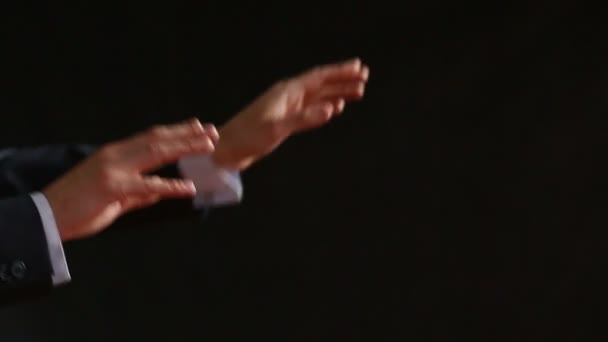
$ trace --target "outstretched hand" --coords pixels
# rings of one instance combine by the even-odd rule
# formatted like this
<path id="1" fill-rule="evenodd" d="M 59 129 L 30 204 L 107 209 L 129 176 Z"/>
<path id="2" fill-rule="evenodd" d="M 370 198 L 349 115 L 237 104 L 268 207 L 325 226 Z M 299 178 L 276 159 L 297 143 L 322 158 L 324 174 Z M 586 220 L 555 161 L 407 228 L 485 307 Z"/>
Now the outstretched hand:
<path id="1" fill-rule="evenodd" d="M 362 99 L 370 70 L 358 58 L 344 62 L 317 67 L 295 77 L 278 82 L 225 124 L 218 132 L 213 125 L 203 125 L 196 119 L 170 126 L 158 126 L 129 138 L 103 146 L 95 153 L 43 190 L 54 214 L 60 236 L 63 241 L 91 236 L 105 229 L 120 216 L 132 210 L 149 206 L 165 198 L 193 197 L 196 192 L 192 181 L 183 179 L 168 179 L 147 175 L 152 171 L 191 155 L 209 154 L 217 165 L 224 168 L 242 170 L 272 151 L 291 135 L 321 126 L 343 111 L 347 102 Z"/>
<path id="2" fill-rule="evenodd" d="M 256 160 L 271 152 L 287 138 L 296 133 L 321 126 L 343 111 L 347 102 L 361 99 L 364 95 L 365 87 L 369 74 L 369 68 L 358 59 L 353 59 L 344 62 L 316 67 L 295 77 L 278 82 L 239 113 L 220 129 L 221 139 L 213 156 L 216 163 L 224 167 L 241 170 L 246 168 Z"/>
<path id="3" fill-rule="evenodd" d="M 129 138 L 103 146 L 95 153 L 46 188 L 43 192 L 51 207 L 62 241 L 86 237 L 96 234 L 111 224 L 120 216 L 132 210 L 148 206 L 166 198 L 181 198 L 194 196 L 196 191 L 191 181 L 183 179 L 169 179 L 145 175 L 149 172 L 175 162 L 180 158 L 190 155 L 212 153 L 219 134 L 213 125 L 201 125 L 197 118 L 180 124 L 165 126 L 158 126 Z"/>

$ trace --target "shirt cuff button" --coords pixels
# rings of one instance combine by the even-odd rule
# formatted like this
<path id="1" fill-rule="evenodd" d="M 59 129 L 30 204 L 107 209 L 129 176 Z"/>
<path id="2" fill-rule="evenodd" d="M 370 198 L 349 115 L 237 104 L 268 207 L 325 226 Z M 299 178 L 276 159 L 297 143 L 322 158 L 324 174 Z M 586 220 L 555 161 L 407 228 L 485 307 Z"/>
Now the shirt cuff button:
<path id="1" fill-rule="evenodd" d="M 18 280 L 20 280 L 24 278 L 26 274 L 27 268 L 24 262 L 22 261 L 16 261 L 12 263 L 11 268 L 11 273 L 14 278 Z"/>

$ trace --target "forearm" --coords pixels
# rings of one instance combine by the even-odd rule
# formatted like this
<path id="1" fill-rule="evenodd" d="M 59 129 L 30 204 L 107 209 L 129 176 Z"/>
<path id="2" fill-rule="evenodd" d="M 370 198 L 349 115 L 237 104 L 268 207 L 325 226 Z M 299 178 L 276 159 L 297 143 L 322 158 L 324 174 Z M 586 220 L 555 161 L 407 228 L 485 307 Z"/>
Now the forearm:
<path id="1" fill-rule="evenodd" d="M 237 203 L 241 200 L 242 188 L 238 172 L 217 165 L 208 157 L 218 136 L 213 127 L 203 128 L 197 120 L 182 124 L 155 128 L 127 139 L 99 147 L 87 145 L 51 145 L 39 147 L 0 150 L 0 249 L 0 301 L 15 300 L 38 290 L 44 290 L 70 280 L 62 245 L 62 237 L 81 238 L 92 235 L 104 229 L 124 214 L 167 198 L 182 200 L 167 201 L 142 216 L 158 218 L 158 214 L 165 214 L 169 217 L 183 216 L 187 213 L 200 213 L 205 208 Z M 122 212 L 113 211 L 118 205 Z"/>

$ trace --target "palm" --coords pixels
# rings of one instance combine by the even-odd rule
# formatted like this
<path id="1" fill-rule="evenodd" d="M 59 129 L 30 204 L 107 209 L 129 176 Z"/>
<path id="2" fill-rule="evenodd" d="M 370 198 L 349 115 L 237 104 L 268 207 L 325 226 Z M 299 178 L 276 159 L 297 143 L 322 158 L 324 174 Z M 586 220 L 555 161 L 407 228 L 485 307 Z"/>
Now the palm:
<path id="1" fill-rule="evenodd" d="M 211 152 L 218 137 L 215 127 L 208 125 L 204 128 L 198 120 L 168 126 L 158 126 L 129 138 L 108 144 L 100 149 L 66 174 L 44 189 L 44 193 L 52 208 L 62 241 L 94 235 L 108 226 L 118 218 L 127 212 L 151 205 L 165 198 L 175 198 L 192 197 L 195 192 L 193 182 L 183 179 L 168 179 L 149 174 L 162 166 L 172 164 L 186 156 L 192 156 Z M 87 196 L 80 196 L 84 193 L 91 194 Z"/>
<path id="2" fill-rule="evenodd" d="M 298 132 L 318 127 L 326 123 L 333 117 L 341 113 L 347 101 L 358 100 L 363 96 L 365 84 L 368 76 L 368 68 L 357 59 L 343 63 L 328 65 L 315 68 L 293 78 L 279 82 L 259 97 L 239 114 L 222 130 L 221 135 L 231 141 L 231 151 L 237 154 L 234 159 L 257 158 L 274 150 L 284 139 Z"/>
<path id="3" fill-rule="evenodd" d="M 368 74 L 367 67 L 361 65 L 360 61 L 356 60 L 340 64 L 315 68 L 287 81 L 280 82 L 256 100 L 252 106 L 257 115 L 263 117 L 286 130 L 286 135 L 299 131 L 316 127 L 325 123 L 335 115 L 341 113 L 346 101 L 357 100 L 363 96 L 364 87 Z"/>

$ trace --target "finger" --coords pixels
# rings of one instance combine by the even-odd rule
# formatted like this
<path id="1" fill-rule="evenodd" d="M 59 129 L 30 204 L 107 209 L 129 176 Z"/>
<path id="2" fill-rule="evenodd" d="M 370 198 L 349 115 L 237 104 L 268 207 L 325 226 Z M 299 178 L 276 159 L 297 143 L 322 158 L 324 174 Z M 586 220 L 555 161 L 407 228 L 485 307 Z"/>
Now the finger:
<path id="1" fill-rule="evenodd" d="M 366 81 L 369 70 L 368 66 L 363 65 L 360 59 L 356 58 L 345 62 L 326 65 L 319 67 L 313 69 L 304 75 L 304 78 L 309 82 L 333 82 L 355 80 Z"/>
<path id="2" fill-rule="evenodd" d="M 190 119 L 176 124 L 168 125 L 160 125 L 152 127 L 146 131 L 135 136 L 136 139 L 147 140 L 160 140 L 173 139 L 179 137 L 188 137 L 202 135 L 206 133 L 206 129 L 197 118 L 192 118 Z"/>
<path id="3" fill-rule="evenodd" d="M 208 154 L 214 151 L 215 147 L 213 140 L 206 135 L 195 137 L 161 141 L 149 141 L 145 143 L 141 143 L 133 142 L 129 149 L 130 153 L 125 154 L 130 156 L 126 162 L 129 167 L 141 172 L 153 170 L 172 163 L 176 162 L 183 157 L 198 154 Z"/>
<path id="4" fill-rule="evenodd" d="M 219 134 L 216 128 L 213 124 L 206 124 L 202 126 L 206 134 L 210 137 L 212 141 L 216 143 L 218 140 L 219 142 Z"/>
<path id="5" fill-rule="evenodd" d="M 336 99 L 353 100 L 357 100 L 363 97 L 365 89 L 365 84 L 362 82 L 351 82 L 349 83 L 339 83 L 323 85 L 319 91 L 317 97 L 313 100 L 328 101 L 332 101 Z"/>
<path id="6" fill-rule="evenodd" d="M 184 179 L 169 179 L 156 176 L 149 176 L 140 178 L 123 185 L 120 195 L 125 199 L 134 198 L 145 199 L 147 198 L 152 200 L 155 197 L 160 198 L 178 198 L 191 197 L 196 194 L 196 190 L 192 181 Z"/>
<path id="7" fill-rule="evenodd" d="M 336 71 L 332 73 L 328 73 L 323 79 L 323 83 L 345 82 L 354 81 L 367 82 L 369 75 L 369 67 L 365 65 L 360 65 L 359 67 L 355 67 L 347 68 L 343 71 Z"/>
<path id="8" fill-rule="evenodd" d="M 337 99 L 339 100 L 335 100 L 333 104 L 333 115 L 341 114 L 343 111 L 345 107 L 345 100 L 343 99 Z"/>
<path id="9" fill-rule="evenodd" d="M 297 127 L 294 127 L 295 130 L 300 130 L 312 128 L 317 127 L 326 123 L 332 118 L 334 111 L 334 104 L 331 102 L 324 102 L 313 105 L 306 109 L 301 117 L 301 121 L 297 123 Z"/>
<path id="10" fill-rule="evenodd" d="M 139 209 L 145 208 L 155 204 L 161 200 L 161 197 L 157 195 L 146 195 L 142 196 L 131 196 L 125 199 L 121 202 L 123 209 L 124 213 Z"/>
<path id="11" fill-rule="evenodd" d="M 369 77 L 370 70 L 368 66 L 366 65 L 363 65 L 359 74 L 360 75 L 362 80 L 364 81 L 368 81 Z"/>
<path id="12" fill-rule="evenodd" d="M 304 112 L 303 117 L 305 121 L 309 122 L 313 122 L 318 124 L 322 124 L 326 122 L 331 119 L 335 115 L 339 114 L 344 111 L 345 105 L 345 99 L 337 99 L 335 100 L 322 102 L 311 106 Z"/>

